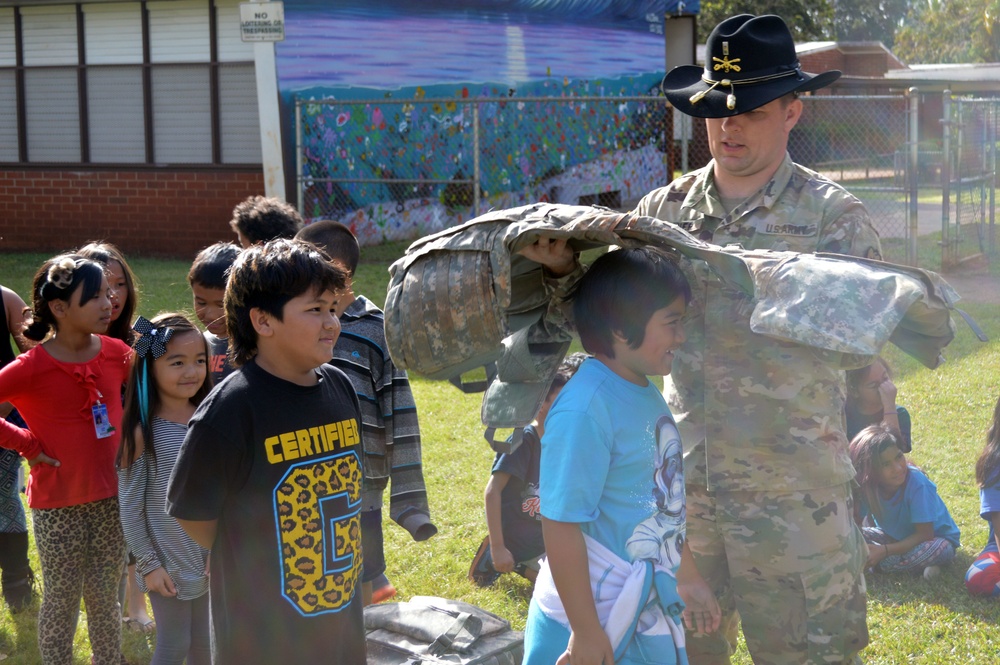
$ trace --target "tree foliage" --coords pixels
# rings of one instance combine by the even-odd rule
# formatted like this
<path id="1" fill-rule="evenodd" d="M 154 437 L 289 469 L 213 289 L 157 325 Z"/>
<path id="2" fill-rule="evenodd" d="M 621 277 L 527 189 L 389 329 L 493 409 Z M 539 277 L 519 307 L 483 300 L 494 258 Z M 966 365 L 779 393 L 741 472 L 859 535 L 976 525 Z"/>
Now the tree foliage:
<path id="1" fill-rule="evenodd" d="M 718 23 L 731 16 L 745 13 L 757 15 L 776 14 L 784 19 L 797 42 L 831 39 L 834 14 L 830 0 L 702 0 L 698 23 L 698 38 L 700 43 L 704 43 L 710 33 Z"/>
<path id="2" fill-rule="evenodd" d="M 941 63 L 1000 62 L 1000 0 L 933 0 L 916 6 L 909 14 L 904 25 L 897 33 L 894 51 L 901 60 L 908 63 Z"/>
<path id="3" fill-rule="evenodd" d="M 834 12 L 834 38 L 840 41 L 875 41 L 883 43 L 888 49 L 893 47 L 896 33 L 906 17 L 911 4 L 910 0 L 836 0 Z"/>

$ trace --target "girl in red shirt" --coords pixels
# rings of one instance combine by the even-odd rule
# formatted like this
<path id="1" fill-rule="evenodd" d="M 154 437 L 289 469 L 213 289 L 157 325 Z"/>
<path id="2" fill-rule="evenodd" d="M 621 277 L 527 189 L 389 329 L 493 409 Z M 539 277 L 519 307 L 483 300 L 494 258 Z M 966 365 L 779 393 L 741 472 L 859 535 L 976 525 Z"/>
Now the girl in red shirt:
<path id="1" fill-rule="evenodd" d="M 0 370 L 0 402 L 9 401 L 19 410 L 30 431 L 0 421 L 0 446 L 16 449 L 29 461 L 28 499 L 44 582 L 43 600 L 38 615 L 38 640 L 43 663 L 57 665 L 72 663 L 72 643 L 82 588 L 94 665 L 119 665 L 121 634 L 117 589 L 125 547 L 118 514 L 117 481 L 114 458 L 119 442 L 122 385 L 126 382 L 131 350 L 124 342 L 103 336 L 111 322 L 112 305 L 108 280 L 102 265 L 76 255 L 61 255 L 44 262 L 33 280 L 31 322 L 23 332 L 27 338 L 42 342 Z"/>

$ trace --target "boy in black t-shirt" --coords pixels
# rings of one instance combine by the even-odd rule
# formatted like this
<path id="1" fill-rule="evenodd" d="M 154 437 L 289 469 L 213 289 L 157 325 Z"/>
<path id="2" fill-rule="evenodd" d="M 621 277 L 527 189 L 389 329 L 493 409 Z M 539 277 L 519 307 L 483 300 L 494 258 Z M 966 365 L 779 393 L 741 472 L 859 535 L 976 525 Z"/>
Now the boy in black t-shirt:
<path id="1" fill-rule="evenodd" d="M 362 477 L 360 416 L 356 395 L 346 375 L 327 364 L 339 333 L 335 293 L 344 287 L 344 274 L 306 242 L 277 240 L 244 251 L 233 266 L 224 298 L 231 359 L 238 368 L 205 399 L 193 417 L 169 484 L 167 510 L 197 543 L 211 550 L 211 600 L 213 664 L 217 665 L 327 662 L 364 663 L 366 659 L 360 581 L 362 565 L 359 516 Z"/>

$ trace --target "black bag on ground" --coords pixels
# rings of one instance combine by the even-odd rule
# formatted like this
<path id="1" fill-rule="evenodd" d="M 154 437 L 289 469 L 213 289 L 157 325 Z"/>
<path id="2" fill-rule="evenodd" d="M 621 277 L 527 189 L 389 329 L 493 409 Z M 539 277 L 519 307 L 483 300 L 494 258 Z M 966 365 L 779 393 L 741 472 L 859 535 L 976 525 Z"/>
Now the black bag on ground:
<path id="1" fill-rule="evenodd" d="M 509 623 L 496 615 L 465 602 L 434 597 L 418 596 L 407 602 L 372 605 L 365 608 L 365 623 L 368 665 L 437 664 L 468 665 L 520 665 L 523 658 L 523 633 L 511 630 Z"/>

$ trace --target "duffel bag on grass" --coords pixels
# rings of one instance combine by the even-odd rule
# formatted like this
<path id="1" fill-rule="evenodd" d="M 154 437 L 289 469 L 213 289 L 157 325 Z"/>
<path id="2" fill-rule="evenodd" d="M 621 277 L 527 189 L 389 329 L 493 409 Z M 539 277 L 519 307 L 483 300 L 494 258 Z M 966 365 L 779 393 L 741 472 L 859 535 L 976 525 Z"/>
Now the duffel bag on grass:
<path id="1" fill-rule="evenodd" d="M 465 665 L 520 665 L 523 658 L 523 633 L 511 629 L 507 621 L 485 610 L 465 602 L 435 597 L 417 596 L 407 602 L 372 605 L 364 609 L 368 657 L 367 665 L 438 664 Z"/>

